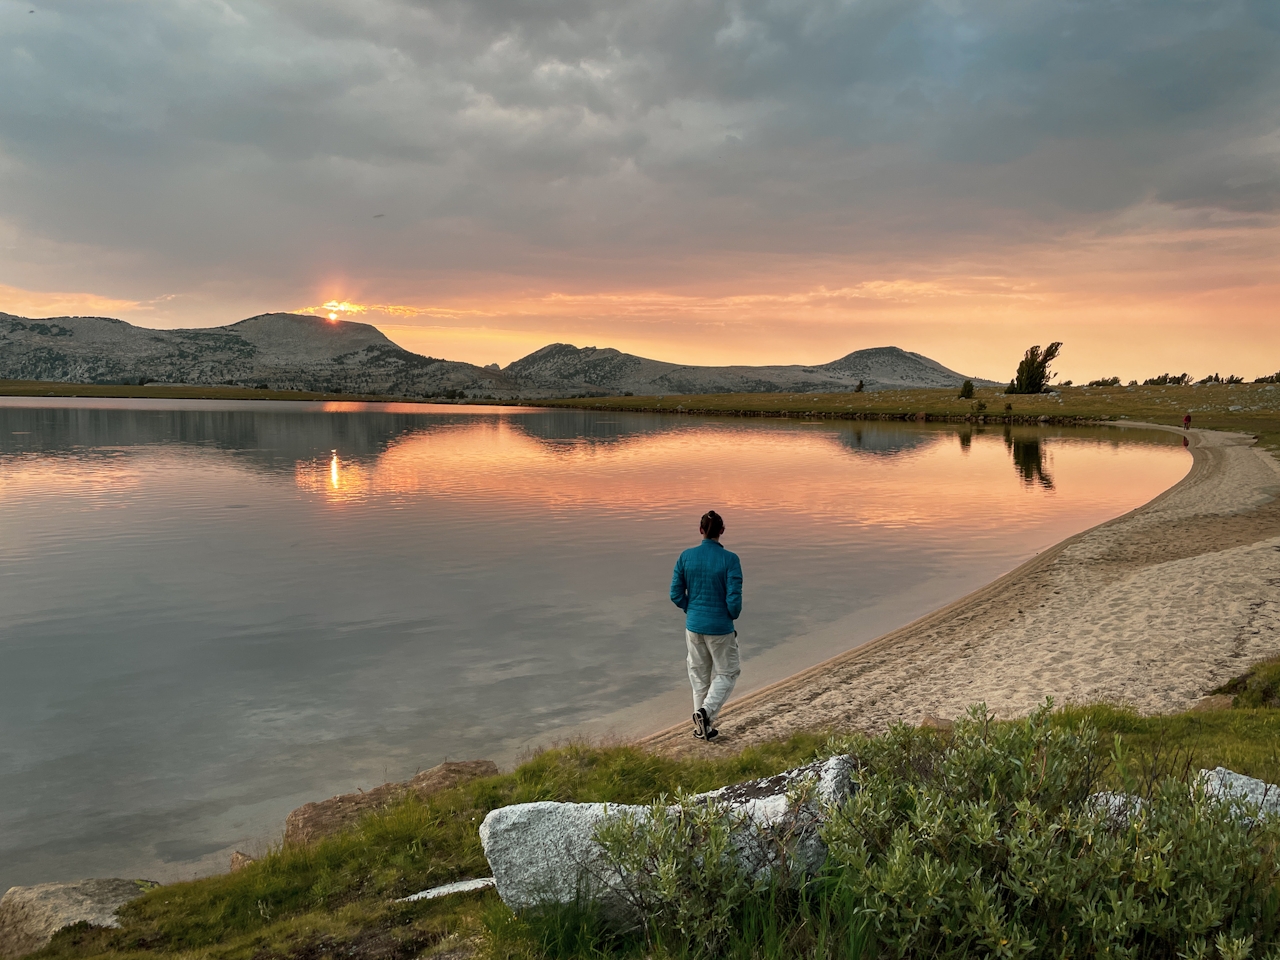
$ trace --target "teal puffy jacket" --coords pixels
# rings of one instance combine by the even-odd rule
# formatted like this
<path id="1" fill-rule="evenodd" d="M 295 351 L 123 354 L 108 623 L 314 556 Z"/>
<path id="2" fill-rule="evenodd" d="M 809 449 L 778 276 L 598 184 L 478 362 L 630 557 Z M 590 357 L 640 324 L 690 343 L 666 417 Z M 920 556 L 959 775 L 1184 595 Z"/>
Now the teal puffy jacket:
<path id="1" fill-rule="evenodd" d="M 671 584 L 670 598 L 686 615 L 686 629 L 692 632 L 713 635 L 724 635 L 735 631 L 733 623 L 741 613 L 743 576 L 738 556 L 714 540 L 704 539 L 700 545 L 683 551 L 676 563 Z"/>

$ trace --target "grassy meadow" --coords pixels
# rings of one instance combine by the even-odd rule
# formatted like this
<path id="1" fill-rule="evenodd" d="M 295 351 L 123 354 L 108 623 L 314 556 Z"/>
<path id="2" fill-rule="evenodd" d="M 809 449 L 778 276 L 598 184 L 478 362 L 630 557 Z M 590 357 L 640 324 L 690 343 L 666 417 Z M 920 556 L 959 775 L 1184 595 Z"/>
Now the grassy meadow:
<path id="1" fill-rule="evenodd" d="M 231 386 L 159 384 L 136 385 L 124 384 L 86 384 L 0 379 L 0 396 L 179 399 L 254 400 L 326 400 L 343 401 L 364 400 L 369 401 L 398 399 L 389 397 L 333 394 L 294 390 L 276 390 Z"/>
<path id="2" fill-rule="evenodd" d="M 856 393 L 816 394 L 730 394 L 695 396 L 583 398 L 541 401 L 541 405 L 592 409 L 771 417 L 872 418 L 915 418 L 929 420 L 962 420 L 967 417 L 1025 422 L 1044 417 L 1059 421 L 1093 421 L 1126 420 L 1181 426 L 1184 414 L 1191 413 L 1195 427 L 1251 433 L 1270 449 L 1280 449 L 1280 386 L 1269 384 L 1208 384 L 1195 386 L 1067 387 L 1052 393 L 1033 395 L 1005 395 L 1002 389 L 977 389 L 971 401 L 958 398 L 956 390 L 892 390 Z"/>

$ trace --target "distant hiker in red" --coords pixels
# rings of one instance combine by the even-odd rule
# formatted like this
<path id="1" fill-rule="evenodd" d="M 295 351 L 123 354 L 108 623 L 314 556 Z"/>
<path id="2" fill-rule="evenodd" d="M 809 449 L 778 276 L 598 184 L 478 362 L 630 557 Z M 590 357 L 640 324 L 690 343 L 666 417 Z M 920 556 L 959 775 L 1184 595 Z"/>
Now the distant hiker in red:
<path id="1" fill-rule="evenodd" d="M 1183 422 L 1184 430 L 1188 430 L 1191 422 L 1191 416 L 1188 412 L 1185 416 L 1184 414 Z"/>

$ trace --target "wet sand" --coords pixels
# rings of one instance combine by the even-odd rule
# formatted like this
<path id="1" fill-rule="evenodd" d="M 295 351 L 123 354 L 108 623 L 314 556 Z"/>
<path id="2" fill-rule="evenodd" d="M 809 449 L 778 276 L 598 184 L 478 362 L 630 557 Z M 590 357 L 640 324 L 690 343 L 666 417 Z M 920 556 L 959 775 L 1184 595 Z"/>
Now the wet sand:
<path id="1" fill-rule="evenodd" d="M 1066 540 L 980 590 L 899 629 L 802 672 L 731 702 L 720 716 L 721 742 L 710 747 L 692 739 L 687 722 L 640 741 L 657 752 L 677 754 L 738 748 L 806 729 L 835 728 L 878 731 L 895 721 L 917 723 L 927 716 L 952 719 L 978 701 L 1001 718 L 1026 714 L 1051 695 L 1057 703 L 1114 702 L 1147 714 L 1182 711 L 1257 660 L 1280 652 L 1280 463 L 1243 434 L 1193 430 L 1188 433 L 1194 463 L 1184 480 L 1144 506 Z"/>

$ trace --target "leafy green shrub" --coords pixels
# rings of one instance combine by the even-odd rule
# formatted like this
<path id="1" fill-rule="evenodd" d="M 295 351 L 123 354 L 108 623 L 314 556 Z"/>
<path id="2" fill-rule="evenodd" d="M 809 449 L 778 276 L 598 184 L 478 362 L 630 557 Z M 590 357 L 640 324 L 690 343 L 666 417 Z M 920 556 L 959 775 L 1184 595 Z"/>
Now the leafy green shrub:
<path id="1" fill-rule="evenodd" d="M 770 957 L 856 958 L 862 954 L 866 923 L 852 908 L 847 891 L 829 877 L 807 878 L 805 872 L 820 866 L 826 852 L 815 836 L 822 812 L 815 798 L 816 778 L 800 778 L 788 789 L 784 807 L 762 823 L 722 801 L 681 795 L 673 805 L 661 800 L 646 808 L 623 811 L 599 825 L 595 836 L 603 851 L 608 884 L 615 895 L 603 898 L 600 906 L 616 916 L 620 913 L 642 929 L 648 946 L 657 953 L 679 957 L 727 956 L 760 959 Z"/>
<path id="2" fill-rule="evenodd" d="M 1051 718 L 1048 706 L 1022 722 L 993 724 L 980 707 L 956 725 L 950 743 L 899 726 L 882 738 L 849 743 L 860 766 L 859 789 L 831 819 L 822 833 L 862 916 L 869 918 L 882 953 L 889 956 L 1037 958 L 1044 957 L 1233 958 L 1280 945 L 1277 851 L 1280 826 L 1247 817 L 1238 803 L 1209 796 L 1201 785 L 1169 778 L 1143 784 L 1128 776 L 1127 790 L 1144 798 L 1134 801 L 1090 799 L 1103 777 L 1097 733 L 1089 723 L 1066 724 Z"/>
<path id="3" fill-rule="evenodd" d="M 754 827 L 745 816 L 733 813 L 724 803 L 694 801 L 683 795 L 673 807 L 662 799 L 642 811 L 628 810 L 603 822 L 595 834 L 613 874 L 619 879 L 627 911 L 648 926 L 650 933 L 670 932 L 714 955 L 729 936 L 736 915 L 748 897 L 761 894 L 768 884 L 767 874 L 752 869 L 761 865 L 742 855 L 745 847 L 764 838 L 753 837 Z"/>

